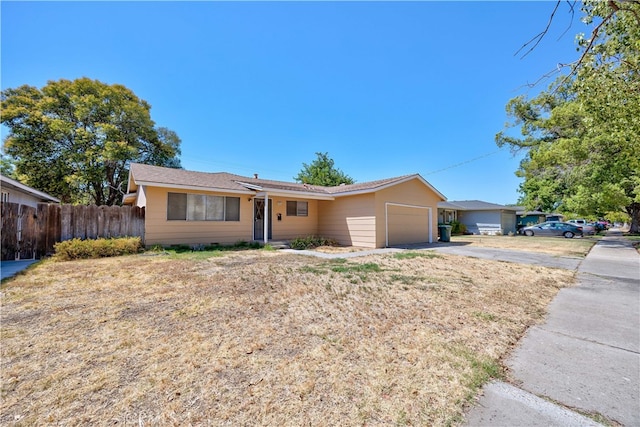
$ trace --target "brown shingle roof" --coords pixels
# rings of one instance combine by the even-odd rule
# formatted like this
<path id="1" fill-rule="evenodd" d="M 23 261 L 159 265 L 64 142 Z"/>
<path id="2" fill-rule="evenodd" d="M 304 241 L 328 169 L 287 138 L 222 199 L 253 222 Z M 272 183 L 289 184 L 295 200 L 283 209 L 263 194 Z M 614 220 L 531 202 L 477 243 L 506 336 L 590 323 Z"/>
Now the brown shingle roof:
<path id="1" fill-rule="evenodd" d="M 456 201 L 440 202 L 437 206 L 441 208 L 463 210 L 510 210 L 515 211 L 519 209 L 514 206 L 506 206 L 482 201 L 478 200 L 465 200 L 463 201 Z"/>
<path id="2" fill-rule="evenodd" d="M 246 191 L 247 187 L 237 184 L 237 181 L 251 180 L 248 178 L 223 172 L 221 173 L 214 173 L 200 172 L 134 163 L 130 164 L 130 172 L 137 183 L 146 183 L 163 184 L 185 186 L 200 187 L 208 189 L 212 188 L 239 191 Z"/>
<path id="3" fill-rule="evenodd" d="M 253 178 L 222 172 L 214 173 L 192 171 L 133 163 L 130 166 L 130 173 L 136 184 L 160 184 L 180 186 L 199 187 L 206 189 L 228 190 L 245 192 L 265 190 L 278 190 L 332 196 L 337 196 L 355 193 L 375 191 L 382 188 L 416 178 L 421 180 L 444 199 L 442 195 L 418 174 L 409 175 L 373 181 L 330 187 L 319 186 L 288 182 Z"/>
<path id="4" fill-rule="evenodd" d="M 366 182 L 343 185 L 332 187 L 325 187 L 330 194 L 336 194 L 358 192 L 378 189 L 384 187 L 410 179 L 420 175 L 415 174 L 413 175 L 406 175 L 397 177 Z"/>

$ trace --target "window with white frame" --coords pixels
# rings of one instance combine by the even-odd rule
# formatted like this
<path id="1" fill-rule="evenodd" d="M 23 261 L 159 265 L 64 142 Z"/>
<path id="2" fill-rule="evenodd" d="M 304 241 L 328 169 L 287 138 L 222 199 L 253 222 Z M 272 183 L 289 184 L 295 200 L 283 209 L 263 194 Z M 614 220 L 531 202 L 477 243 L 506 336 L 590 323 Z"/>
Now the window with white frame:
<path id="1" fill-rule="evenodd" d="M 168 193 L 167 216 L 167 220 L 206 221 L 240 221 L 240 197 L 217 196 L 198 194 L 174 193 Z"/>

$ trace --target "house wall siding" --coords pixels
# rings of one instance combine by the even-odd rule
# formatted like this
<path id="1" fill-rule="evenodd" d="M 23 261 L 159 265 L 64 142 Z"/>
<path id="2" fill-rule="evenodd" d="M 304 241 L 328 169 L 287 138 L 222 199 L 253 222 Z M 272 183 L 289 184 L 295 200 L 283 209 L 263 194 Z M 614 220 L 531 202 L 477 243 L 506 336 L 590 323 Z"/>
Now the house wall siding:
<path id="1" fill-rule="evenodd" d="M 510 232 L 515 233 L 517 228 L 516 223 L 516 216 L 515 212 L 509 211 L 504 211 L 501 215 L 501 221 L 503 234 L 507 234 Z"/>
<path id="2" fill-rule="evenodd" d="M 147 204 L 145 223 L 145 242 L 146 246 L 161 245 L 186 244 L 232 244 L 241 240 L 246 241 L 251 241 L 253 236 L 253 200 L 248 200 L 247 196 L 235 194 L 217 193 L 201 191 L 187 191 L 191 194 L 201 194 L 240 197 L 240 221 L 167 221 L 167 201 L 169 192 L 186 192 L 179 190 L 155 187 L 147 187 L 145 192 Z"/>
<path id="3" fill-rule="evenodd" d="M 413 243 L 423 243 L 429 241 L 429 213 L 431 217 L 431 233 L 432 239 L 437 238 L 437 203 L 442 199 L 417 179 L 413 180 L 376 192 L 376 216 L 380 218 L 376 232 L 376 247 L 383 247 L 387 244 L 387 226 L 389 226 L 389 245 Z M 394 203 L 432 209 L 403 208 L 396 206 L 390 206 L 390 210 L 386 214 L 390 215 L 385 224 L 385 207 L 386 203 Z"/>
<path id="4" fill-rule="evenodd" d="M 437 238 L 437 204 L 442 198 L 419 179 L 413 179 L 376 192 L 338 197 L 333 200 L 310 200 L 287 196 L 270 196 L 272 233 L 271 240 L 288 240 L 298 237 L 313 235 L 334 239 L 342 245 L 372 248 L 387 246 L 387 232 L 390 231 L 389 244 L 418 243 L 432 241 Z M 139 186 L 136 204 L 146 204 L 145 234 L 147 246 L 181 244 L 231 244 L 241 241 L 251 241 L 254 237 L 254 209 L 253 194 L 243 194 L 189 190 L 178 190 L 149 186 Z M 167 201 L 169 192 L 175 192 L 240 197 L 240 221 L 167 221 Z M 308 216 L 287 216 L 287 201 L 306 201 L 308 205 Z M 411 206 L 396 206 L 391 203 Z M 277 220 L 279 213 L 282 220 Z"/>
<path id="5" fill-rule="evenodd" d="M 341 245 L 371 248 L 376 248 L 375 232 L 376 234 L 375 199 L 374 193 L 344 197 L 339 197 L 332 201 L 318 201 L 318 232 L 322 237 L 334 239 Z"/>
<path id="6" fill-rule="evenodd" d="M 516 231 L 516 216 L 514 211 L 502 211 L 496 210 L 494 211 L 459 211 L 458 216 L 459 221 L 465 225 L 468 231 L 474 234 L 482 234 L 477 224 L 494 224 L 500 226 L 500 231 L 505 234 Z"/>
<path id="7" fill-rule="evenodd" d="M 468 231 L 474 234 L 480 234 L 478 224 L 501 224 L 501 215 L 500 211 L 459 211 L 458 216 L 458 220 L 466 226 Z"/>
<path id="8" fill-rule="evenodd" d="M 15 189 L 4 186 L 3 185 L 2 190 L 3 193 L 8 193 L 8 198 L 6 201 L 10 203 L 15 203 L 21 205 L 31 206 L 32 207 L 37 208 L 38 203 L 41 203 L 41 199 L 35 197 L 31 195 Z"/>
<path id="9" fill-rule="evenodd" d="M 272 234 L 273 240 L 289 240 L 298 237 L 304 237 L 318 234 L 318 200 L 308 200 L 291 197 L 285 198 L 281 197 L 268 198 L 272 204 Z M 308 216 L 287 216 L 286 205 L 286 201 L 295 201 L 308 202 Z M 276 220 L 281 213 L 281 221 Z"/>

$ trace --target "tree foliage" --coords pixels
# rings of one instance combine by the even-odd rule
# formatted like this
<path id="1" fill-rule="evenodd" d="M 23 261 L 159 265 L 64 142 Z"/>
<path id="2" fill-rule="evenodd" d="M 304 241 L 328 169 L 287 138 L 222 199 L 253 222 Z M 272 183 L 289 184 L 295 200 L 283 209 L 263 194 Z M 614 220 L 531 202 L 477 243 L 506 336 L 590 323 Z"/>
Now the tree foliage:
<path id="1" fill-rule="evenodd" d="M 2 91 L 2 123 L 10 130 L 4 142 L 4 151 L 13 161 L 17 178 L 26 184 L 60 198 L 65 203 L 94 203 L 98 205 L 110 205 L 119 204 L 126 189 L 127 170 L 129 162 L 135 162 L 179 168 L 180 140 L 174 131 L 164 128 L 157 128 L 150 116 L 150 105 L 136 96 L 132 91 L 121 85 L 108 85 L 99 81 L 86 78 L 82 78 L 72 81 L 68 80 L 50 81 L 41 89 L 27 85 Z"/>
<path id="2" fill-rule="evenodd" d="M 514 150 L 524 150 L 525 155 L 516 174 L 524 179 L 520 189 L 523 196 L 521 201 L 530 209 L 560 210 L 581 215 L 602 217 L 611 212 L 625 211 L 632 219 L 632 232 L 640 232 L 640 2 L 631 1 L 583 2 L 584 23 L 596 25 L 589 38 L 579 35 L 578 40 L 582 53 L 578 66 L 568 75 L 561 77 L 545 91 L 530 100 L 521 95 L 508 102 L 506 110 L 512 121 L 506 128 L 519 127 L 520 136 L 514 137 L 506 130 L 497 134 L 496 141 L 499 146 L 508 145 Z"/>
<path id="3" fill-rule="evenodd" d="M 355 181 L 350 177 L 334 166 L 334 160 L 328 157 L 328 153 L 315 152 L 317 157 L 310 165 L 303 162 L 303 168 L 294 179 L 298 182 L 301 182 L 307 184 L 325 186 L 336 186 L 342 184 L 353 184 Z"/>
<path id="4" fill-rule="evenodd" d="M 0 174 L 10 178 L 15 179 L 16 178 L 15 173 L 15 168 L 12 160 L 7 156 L 1 153 L 0 154 Z"/>

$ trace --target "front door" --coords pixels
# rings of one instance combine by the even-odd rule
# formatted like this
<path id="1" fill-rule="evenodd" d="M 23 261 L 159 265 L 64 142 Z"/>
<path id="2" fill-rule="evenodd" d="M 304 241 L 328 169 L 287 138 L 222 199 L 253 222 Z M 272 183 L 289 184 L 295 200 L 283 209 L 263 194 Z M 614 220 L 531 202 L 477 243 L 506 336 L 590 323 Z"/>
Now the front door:
<path id="1" fill-rule="evenodd" d="M 265 203 L 264 199 L 254 198 L 254 240 L 259 241 L 264 241 L 264 225 Z M 272 202 L 273 201 L 269 200 L 268 209 L 268 239 L 272 239 Z"/>

